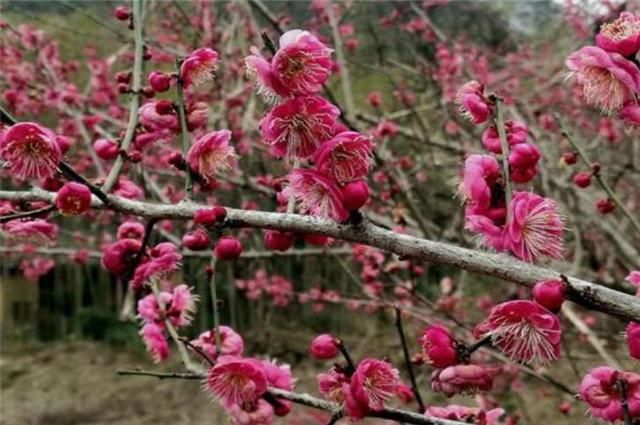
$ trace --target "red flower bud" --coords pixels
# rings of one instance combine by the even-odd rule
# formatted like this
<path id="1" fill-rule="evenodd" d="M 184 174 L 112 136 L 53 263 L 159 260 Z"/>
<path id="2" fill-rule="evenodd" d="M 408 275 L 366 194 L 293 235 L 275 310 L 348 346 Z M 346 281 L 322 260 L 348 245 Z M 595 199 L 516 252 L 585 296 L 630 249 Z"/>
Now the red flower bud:
<path id="1" fill-rule="evenodd" d="M 207 209 L 200 209 L 195 212 L 194 217 L 194 223 L 207 226 L 211 226 L 216 224 L 218 220 L 214 208 L 209 208 Z"/>
<path id="2" fill-rule="evenodd" d="M 156 71 L 152 71 L 148 76 L 148 80 L 149 84 L 154 91 L 159 92 L 164 92 L 170 89 L 172 79 L 170 75 L 165 73 Z"/>
<path id="3" fill-rule="evenodd" d="M 99 139 L 94 143 L 93 147 L 98 157 L 104 160 L 111 160 L 115 159 L 118 155 L 119 149 L 118 143 L 112 140 L 104 139 Z"/>
<path id="4" fill-rule="evenodd" d="M 426 328 L 423 334 L 420 338 L 420 342 L 423 348 L 423 351 L 429 362 L 434 368 L 445 368 L 454 365 L 458 363 L 458 355 L 455 344 L 455 340 L 447 328 L 439 325 L 434 325 Z"/>
<path id="5" fill-rule="evenodd" d="M 126 84 L 126 85 L 130 84 L 132 77 L 132 73 L 123 71 L 122 72 L 118 72 L 115 77 L 116 77 L 116 82 L 122 84 Z"/>
<path id="6" fill-rule="evenodd" d="M 615 209 L 615 204 L 611 199 L 607 198 L 603 199 L 601 199 L 597 201 L 596 206 L 600 214 L 604 214 L 602 215 L 608 214 L 614 211 Z"/>
<path id="7" fill-rule="evenodd" d="M 131 17 L 131 13 L 129 9 L 125 6 L 119 6 L 114 9 L 114 15 L 117 19 L 121 21 L 125 21 L 129 19 Z"/>
<path id="8" fill-rule="evenodd" d="M 264 241 L 265 247 L 270 250 L 274 250 L 283 252 L 288 250 L 292 246 L 294 242 L 294 238 L 292 234 L 287 232 L 282 232 L 274 230 L 268 230 L 265 234 Z"/>
<path id="9" fill-rule="evenodd" d="M 592 176 L 590 172 L 583 171 L 578 173 L 573 177 L 573 181 L 575 185 L 581 188 L 585 188 L 589 186 L 591 183 L 591 176 Z"/>
<path id="10" fill-rule="evenodd" d="M 182 239 L 182 244 L 187 248 L 194 251 L 204 250 L 208 247 L 210 243 L 210 239 L 206 231 L 201 229 L 197 229 L 193 231 L 185 234 Z"/>
<path id="11" fill-rule="evenodd" d="M 370 192 L 368 184 L 365 181 L 361 180 L 359 181 L 351 182 L 342 188 L 343 202 L 344 207 L 350 210 L 357 210 L 366 204 L 369 198 Z"/>
<path id="12" fill-rule="evenodd" d="M 534 299 L 537 303 L 554 312 L 558 312 L 565 299 L 566 285 L 562 280 L 555 279 L 551 279 L 537 282 L 532 291 Z"/>
<path id="13" fill-rule="evenodd" d="M 574 152 L 567 152 L 562 155 L 562 161 L 567 165 L 572 165 L 577 163 L 577 154 Z"/>
<path id="14" fill-rule="evenodd" d="M 223 207 L 218 206 L 213 208 L 213 211 L 217 221 L 221 223 L 225 220 L 227 216 L 227 212 L 225 208 Z"/>
<path id="15" fill-rule="evenodd" d="M 214 249 L 214 253 L 218 260 L 226 261 L 227 260 L 233 260 L 237 258 L 242 254 L 243 248 L 241 242 L 237 239 L 233 237 L 223 237 L 217 241 Z"/>
<path id="16" fill-rule="evenodd" d="M 171 101 L 163 99 L 156 102 L 155 107 L 156 112 L 160 115 L 168 115 L 174 112 L 175 110 L 174 105 Z"/>
<path id="17" fill-rule="evenodd" d="M 312 340 L 309 350 L 312 357 L 319 360 L 326 360 L 331 359 L 337 356 L 339 352 L 339 341 L 333 336 L 329 334 L 322 334 Z"/>

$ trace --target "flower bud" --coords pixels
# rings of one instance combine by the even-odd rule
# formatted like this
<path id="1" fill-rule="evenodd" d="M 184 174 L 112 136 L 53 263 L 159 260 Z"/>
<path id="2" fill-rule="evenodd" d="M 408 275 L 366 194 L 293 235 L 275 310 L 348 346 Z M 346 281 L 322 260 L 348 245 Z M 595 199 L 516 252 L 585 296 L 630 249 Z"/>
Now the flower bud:
<path id="1" fill-rule="evenodd" d="M 603 215 L 609 214 L 615 210 L 615 204 L 611 199 L 607 198 L 603 199 L 601 199 L 596 202 L 596 209 L 597 207 L 599 213 Z"/>
<path id="2" fill-rule="evenodd" d="M 206 249 L 210 243 L 210 239 L 206 231 L 199 229 L 187 233 L 183 236 L 182 240 L 182 244 L 187 248 L 194 251 L 198 251 Z"/>
<path id="3" fill-rule="evenodd" d="M 322 334 L 313 339 L 310 345 L 310 353 L 313 358 L 320 360 L 326 360 L 331 359 L 337 356 L 339 352 L 338 340 L 333 336 L 329 334 Z"/>
<path id="4" fill-rule="evenodd" d="M 195 212 L 194 217 L 194 223 L 209 226 L 215 225 L 218 222 L 214 208 L 207 208 L 205 209 L 200 209 Z"/>
<path id="5" fill-rule="evenodd" d="M 75 182 L 67 182 L 57 193 L 55 203 L 57 209 L 64 215 L 75 215 L 80 214 L 89 209 L 91 204 L 91 193 L 88 187 L 82 184 Z"/>
<path id="6" fill-rule="evenodd" d="M 439 325 L 433 325 L 426 328 L 419 340 L 422 346 L 425 355 L 432 366 L 439 369 L 448 367 L 458 363 L 458 354 L 455 341 L 448 329 Z"/>
<path id="7" fill-rule="evenodd" d="M 129 9 L 125 6 L 119 6 L 114 9 L 114 15 L 117 19 L 121 21 L 125 21 L 129 19 L 131 17 L 131 13 Z"/>
<path id="8" fill-rule="evenodd" d="M 566 285 L 562 280 L 554 279 L 540 281 L 535 284 L 532 292 L 535 301 L 544 307 L 554 312 L 559 311 L 565 299 Z"/>
<path id="9" fill-rule="evenodd" d="M 566 152 L 562 155 L 561 159 L 564 164 L 569 165 L 573 165 L 577 163 L 578 158 L 576 153 L 574 152 Z"/>
<path id="10" fill-rule="evenodd" d="M 122 72 L 118 72 L 115 77 L 117 83 L 126 85 L 130 84 L 132 77 L 132 73 L 123 71 Z"/>
<path id="11" fill-rule="evenodd" d="M 170 89 L 172 79 L 170 75 L 165 73 L 156 71 L 152 71 L 148 77 L 148 82 L 152 89 L 156 92 L 164 92 Z"/>
<path id="12" fill-rule="evenodd" d="M 104 160 L 113 160 L 118 156 L 119 148 L 118 144 L 115 141 L 106 139 L 99 139 L 94 142 L 93 147 L 98 157 Z"/>
<path id="13" fill-rule="evenodd" d="M 592 174 L 589 172 L 583 171 L 578 173 L 573 177 L 573 181 L 575 185 L 581 188 L 585 188 L 589 186 L 591 184 L 591 180 Z"/>
<path id="14" fill-rule="evenodd" d="M 218 260 L 226 261 L 227 260 L 233 260 L 237 258 L 242 254 L 243 248 L 241 243 L 238 239 L 228 236 L 230 237 L 223 237 L 217 241 L 214 249 L 214 253 Z"/>
<path id="15" fill-rule="evenodd" d="M 640 360 L 640 323 L 630 322 L 626 328 L 626 340 L 629 352 L 629 355 L 633 358 Z"/>
<path id="16" fill-rule="evenodd" d="M 167 159 L 167 162 L 171 165 L 180 170 L 184 170 L 186 165 L 183 157 L 181 153 L 177 151 L 175 151 L 170 153 Z"/>
<path id="17" fill-rule="evenodd" d="M 156 112 L 160 115 L 168 115 L 174 112 L 175 108 L 173 102 L 170 101 L 165 99 L 163 99 L 156 102 L 155 107 Z"/>
<path id="18" fill-rule="evenodd" d="M 294 242 L 294 238 L 292 234 L 288 232 L 282 232 L 274 230 L 267 230 L 264 237 L 264 241 L 265 247 L 269 250 L 274 250 L 282 252 L 286 251 L 292 246 Z"/>
<path id="19" fill-rule="evenodd" d="M 369 187 L 366 181 L 361 180 L 359 181 L 352 182 L 342 187 L 343 203 L 344 207 L 350 210 L 358 210 L 367 203 L 370 193 Z"/>
<path id="20" fill-rule="evenodd" d="M 226 208 L 218 206 L 213 208 L 213 212 L 216 218 L 217 222 L 221 223 L 225 220 L 227 216 L 227 212 Z"/>
<path id="21" fill-rule="evenodd" d="M 305 234 L 303 237 L 305 241 L 306 242 L 312 245 L 321 246 L 325 246 L 329 244 L 330 243 L 330 239 L 328 236 L 316 234 Z"/>
<path id="22" fill-rule="evenodd" d="M 565 400 L 560 404 L 559 409 L 560 412 L 565 415 L 568 415 L 571 409 L 571 403 Z"/>
<path id="23" fill-rule="evenodd" d="M 142 159 L 142 153 L 138 150 L 133 150 L 127 153 L 127 158 L 130 162 L 135 164 L 140 162 Z"/>

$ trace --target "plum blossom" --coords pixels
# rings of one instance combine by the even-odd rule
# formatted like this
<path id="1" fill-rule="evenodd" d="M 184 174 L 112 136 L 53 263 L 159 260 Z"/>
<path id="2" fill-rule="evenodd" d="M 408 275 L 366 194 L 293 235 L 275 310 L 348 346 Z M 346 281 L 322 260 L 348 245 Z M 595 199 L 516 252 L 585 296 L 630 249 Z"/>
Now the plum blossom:
<path id="1" fill-rule="evenodd" d="M 146 323 L 141 329 L 140 333 L 146 345 L 147 349 L 152 355 L 154 362 L 157 363 L 167 359 L 169 355 L 169 345 L 163 327 L 155 323 Z"/>
<path id="2" fill-rule="evenodd" d="M 522 143 L 526 143 L 528 136 L 528 127 L 523 122 L 508 120 L 504 122 L 505 132 L 509 146 L 513 146 Z M 482 135 L 482 143 L 486 149 L 495 154 L 502 154 L 501 142 L 496 124 L 487 128 Z"/>
<path id="3" fill-rule="evenodd" d="M 609 52 L 614 52 L 626 57 L 634 54 L 640 49 L 640 18 L 634 14 L 629 12 L 623 11 L 616 19 L 601 26 L 600 30 L 595 39 L 597 46 Z"/>
<path id="4" fill-rule="evenodd" d="M 35 258 L 27 260 L 22 260 L 20 264 L 20 268 L 22 271 L 25 278 L 33 282 L 37 282 L 39 278 L 45 275 L 55 267 L 55 261 L 50 258 L 35 257 Z"/>
<path id="5" fill-rule="evenodd" d="M 621 108 L 625 102 L 633 97 L 639 91 L 640 77 L 640 71 L 636 65 L 619 54 L 605 51 L 599 47 L 591 46 L 585 46 L 570 55 L 566 61 L 566 65 L 570 71 L 569 77 L 576 80 L 582 89 L 583 95 L 587 103 L 601 109 L 606 113 L 610 113 Z"/>
<path id="6" fill-rule="evenodd" d="M 219 355 L 241 356 L 244 350 L 244 342 L 242 337 L 230 327 L 222 325 L 219 328 L 221 349 Z M 210 358 L 214 359 L 218 357 L 216 346 L 216 329 L 211 329 L 200 334 L 197 339 L 191 341 L 191 344 L 203 350 Z"/>
<path id="7" fill-rule="evenodd" d="M 141 247 L 141 241 L 136 239 L 126 238 L 125 239 L 121 239 L 106 247 L 103 251 L 101 263 L 106 270 L 116 275 L 122 275 L 128 271 L 132 264 Z"/>
<path id="8" fill-rule="evenodd" d="M 10 241 L 26 243 L 49 245 L 57 240 L 59 228 L 56 224 L 43 219 L 34 219 L 32 220 L 13 220 L 0 225 L 0 233 Z"/>
<path id="9" fill-rule="evenodd" d="M 235 405 L 241 406 L 245 411 L 247 407 L 255 406 L 259 399 L 266 391 L 268 383 L 264 368 L 260 361 L 249 358 L 240 358 L 229 356 L 221 356 L 213 367 L 208 372 L 206 380 L 206 385 L 210 392 L 216 396 L 224 407 L 229 407 Z"/>
<path id="10" fill-rule="evenodd" d="M 490 391 L 493 385 L 493 378 L 496 371 L 479 365 L 471 364 L 461 364 L 452 366 L 442 369 L 438 369 L 433 372 L 431 384 L 434 391 L 443 393 L 448 397 L 458 394 L 474 393 L 480 391 Z"/>
<path id="11" fill-rule="evenodd" d="M 559 213 L 557 204 L 554 200 L 542 197 L 533 193 L 515 191 L 510 206 L 512 210 L 511 218 L 505 229 L 505 242 L 516 257 L 528 262 L 532 262 L 541 257 L 561 258 L 563 253 L 564 219 Z"/>
<path id="12" fill-rule="evenodd" d="M 479 337 L 490 336 L 494 346 L 515 361 L 538 363 L 547 363 L 558 358 L 560 352 L 562 333 L 560 322 L 557 316 L 539 304 L 526 300 L 517 300 L 502 303 L 493 307 L 486 319 L 478 325 L 475 332 Z"/>
<path id="13" fill-rule="evenodd" d="M 622 398 L 618 386 L 619 380 L 624 380 L 626 384 L 626 391 L 628 407 L 631 418 L 635 418 L 640 417 L 640 375 L 630 372 L 621 372 L 609 367 L 604 366 L 591 369 L 583 379 L 579 388 L 580 399 L 589 405 L 589 412 L 591 416 L 611 422 L 615 422 L 623 419 Z"/>
<path id="14" fill-rule="evenodd" d="M 337 134 L 331 139 L 321 144 L 314 155 L 317 170 L 330 177 L 335 181 L 342 184 L 347 183 L 366 176 L 372 164 L 372 143 L 370 138 L 359 133 L 350 131 Z"/>
<path id="15" fill-rule="evenodd" d="M 182 256 L 178 251 L 176 246 L 170 242 L 164 242 L 155 246 L 150 252 L 149 259 L 137 266 L 130 284 L 136 288 L 140 287 L 146 283 L 153 283 L 165 278 L 180 267 L 180 263 Z"/>
<path id="16" fill-rule="evenodd" d="M 65 215 L 77 215 L 89 209 L 91 205 L 91 193 L 88 187 L 83 184 L 75 182 L 68 182 L 56 193 L 55 204 L 57 209 Z"/>
<path id="17" fill-rule="evenodd" d="M 455 404 L 451 404 L 445 407 L 431 406 L 426 409 L 425 416 L 452 420 L 481 425 L 498 425 L 500 422 L 500 417 L 504 415 L 505 411 L 501 408 L 497 408 L 486 411 L 486 410 L 479 408 L 474 408 Z"/>
<path id="18" fill-rule="evenodd" d="M 257 50 L 253 49 L 252 54 L 245 59 L 248 74 L 257 81 L 259 92 L 269 99 L 279 96 L 283 97 L 308 95 L 317 93 L 321 90 L 323 85 L 331 75 L 333 64 L 331 57 L 332 50 L 320 42 L 318 38 L 307 31 L 296 29 L 285 32 L 280 38 L 279 48 L 270 62 L 260 55 Z"/>
<path id="19" fill-rule="evenodd" d="M 182 80 L 185 88 L 192 86 L 198 86 L 213 79 L 219 56 L 217 51 L 207 48 L 199 48 L 191 53 L 182 63 L 180 67 L 180 77 Z"/>
<path id="20" fill-rule="evenodd" d="M 458 352 L 456 348 L 456 342 L 448 329 L 440 325 L 431 325 L 425 329 L 419 341 L 428 362 L 435 368 L 444 368 L 458 363 Z"/>
<path id="21" fill-rule="evenodd" d="M 476 81 L 469 81 L 460 88 L 456 97 L 456 103 L 465 117 L 469 119 L 475 124 L 482 124 L 488 120 L 492 112 L 492 106 L 489 100 L 484 95 L 484 85 Z"/>
<path id="22" fill-rule="evenodd" d="M 343 206 L 343 198 L 341 192 L 333 181 L 316 171 L 303 169 L 295 169 L 290 173 L 289 180 L 289 186 L 285 189 L 288 195 L 293 196 L 300 202 L 300 206 L 302 210 L 316 216 L 328 218 L 341 222 L 347 219 L 348 215 L 347 209 Z"/>
<path id="23" fill-rule="evenodd" d="M 259 124 L 260 131 L 263 141 L 270 146 L 273 154 L 279 157 L 294 158 L 306 158 L 314 154 L 319 145 L 331 138 L 334 133 L 337 119 L 340 113 L 339 109 L 323 98 L 318 96 L 306 96 L 293 98 L 275 107 L 266 114 Z"/>
<path id="24" fill-rule="evenodd" d="M 190 168 L 197 172 L 208 181 L 214 180 L 217 174 L 229 171 L 235 163 L 237 156 L 234 148 L 230 145 L 231 133 L 229 130 L 221 130 L 208 133 L 198 138 L 189 149 L 186 160 Z"/>
<path id="25" fill-rule="evenodd" d="M 356 401 L 362 406 L 373 411 L 381 411 L 384 407 L 384 402 L 394 396 L 396 392 L 396 387 L 400 383 L 398 370 L 392 367 L 388 362 L 369 358 L 360 362 L 351 378 L 351 393 Z"/>
<path id="26" fill-rule="evenodd" d="M 32 122 L 22 122 L 14 125 L 5 130 L 0 138 L 0 156 L 6 163 L 12 174 L 21 179 L 41 179 L 52 177 L 55 173 L 58 165 L 62 158 L 62 153 L 57 141 L 57 136 L 49 129 Z"/>

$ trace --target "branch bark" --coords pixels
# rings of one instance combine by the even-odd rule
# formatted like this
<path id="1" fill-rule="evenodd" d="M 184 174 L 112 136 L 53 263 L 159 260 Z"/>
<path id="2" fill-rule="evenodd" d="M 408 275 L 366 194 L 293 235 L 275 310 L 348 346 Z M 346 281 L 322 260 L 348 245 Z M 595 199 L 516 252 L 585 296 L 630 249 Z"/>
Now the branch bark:
<path id="1" fill-rule="evenodd" d="M 456 246 L 448 243 L 418 238 L 409 235 L 397 233 L 377 226 L 365 219 L 357 225 L 336 223 L 330 220 L 295 214 L 243 210 L 227 208 L 227 226 L 235 228 L 261 228 L 324 235 L 337 239 L 372 246 L 398 255 L 432 263 L 453 266 L 472 272 L 498 278 L 531 288 L 540 280 L 560 278 L 561 272 L 520 261 L 508 255 L 490 253 Z M 640 321 L 640 298 L 592 282 L 569 276 L 567 298 L 587 308 L 603 312 L 627 321 Z M 110 209 L 118 212 L 148 218 L 191 220 L 196 210 L 206 207 L 195 203 L 182 203 L 175 205 L 166 205 L 130 200 L 109 194 Z M 15 201 L 40 201 L 53 202 L 55 194 L 38 189 L 27 191 L 0 191 L 0 199 Z M 91 205 L 96 208 L 104 208 L 103 204 L 95 197 Z"/>

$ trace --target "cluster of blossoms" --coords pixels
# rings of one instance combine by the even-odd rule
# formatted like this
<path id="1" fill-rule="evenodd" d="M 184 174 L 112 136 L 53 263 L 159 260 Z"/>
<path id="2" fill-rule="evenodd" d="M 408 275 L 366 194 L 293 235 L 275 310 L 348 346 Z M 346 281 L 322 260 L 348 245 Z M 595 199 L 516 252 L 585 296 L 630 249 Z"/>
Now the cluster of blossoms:
<path id="1" fill-rule="evenodd" d="M 472 349 L 456 340 L 448 329 L 441 325 L 432 325 L 426 328 L 419 340 L 422 350 L 421 358 L 435 369 L 432 375 L 432 388 L 450 397 L 456 394 L 491 390 L 493 383 L 493 378 L 500 369 L 470 363 L 470 357 L 474 350 L 488 342 L 514 361 L 526 363 L 547 363 L 559 357 L 562 335 L 560 321 L 550 309 L 558 311 L 564 299 L 565 282 L 552 280 L 538 282 L 534 290 L 534 301 L 524 300 L 508 301 L 492 307 L 486 319 L 474 328 L 474 334 L 479 340 Z"/>
<path id="2" fill-rule="evenodd" d="M 279 364 L 273 361 L 247 357 L 242 357 L 243 345 L 242 338 L 231 329 L 226 327 L 220 327 L 221 347 L 221 353 L 216 353 L 213 330 L 203 334 L 193 343 L 205 351 L 209 355 L 214 354 L 215 364 L 208 370 L 205 384 L 206 388 L 210 391 L 229 415 L 233 424 L 242 425 L 266 425 L 271 424 L 275 416 L 286 416 L 291 410 L 291 402 L 271 396 L 267 390 L 271 388 L 289 391 L 293 390 L 294 382 L 289 365 Z"/>
<path id="3" fill-rule="evenodd" d="M 363 359 L 355 366 L 347 356 L 347 366 L 335 364 L 328 372 L 317 374 L 317 382 L 319 391 L 326 399 L 340 405 L 351 420 L 356 421 L 374 412 L 378 412 L 385 408 L 385 403 L 395 397 L 406 403 L 413 399 L 412 389 L 402 382 L 398 371 L 387 361 L 370 358 Z M 313 357 L 320 360 L 329 360 L 335 358 L 344 349 L 341 340 L 329 334 L 321 334 L 312 341 L 309 350 Z"/>
<path id="4" fill-rule="evenodd" d="M 262 141 L 268 145 L 275 156 L 284 157 L 298 165 L 289 174 L 289 184 L 282 194 L 283 202 L 292 197 L 298 201 L 303 212 L 341 222 L 349 218 L 349 210 L 357 210 L 365 204 L 369 197 L 369 188 L 365 180 L 372 161 L 372 142 L 369 137 L 347 129 L 337 121 L 341 111 L 325 99 L 317 95 L 330 76 L 334 67 L 331 57 L 332 50 L 322 43 L 317 37 L 306 31 L 292 29 L 280 37 L 279 48 L 269 61 L 254 48 L 253 54 L 244 59 L 248 70 L 256 80 L 259 92 L 272 102 L 278 102 L 263 118 L 259 124 Z"/>
<path id="5" fill-rule="evenodd" d="M 166 334 L 166 328 L 169 323 L 176 328 L 187 326 L 191 323 L 193 313 L 195 312 L 197 297 L 192 294 L 190 288 L 183 284 L 174 287 L 169 290 L 156 293 L 151 293 L 139 300 L 137 308 L 139 318 L 143 321 L 140 333 L 155 362 L 161 362 L 169 357 L 169 346 Z"/>
<path id="6" fill-rule="evenodd" d="M 623 12 L 613 21 L 602 25 L 595 39 L 595 46 L 586 46 L 571 54 L 565 62 L 570 72 L 569 76 L 581 87 L 583 96 L 586 102 L 593 106 L 600 108 L 605 113 L 618 113 L 620 118 L 631 124 L 640 125 L 640 107 L 637 102 L 637 96 L 640 92 L 640 73 L 635 56 L 640 49 L 640 17 L 630 12 Z"/>
<path id="7" fill-rule="evenodd" d="M 532 262 L 542 257 L 561 258 L 563 249 L 564 222 L 555 201 L 530 192 L 520 191 L 513 191 L 510 205 L 506 204 L 508 197 L 505 191 L 510 189 L 510 183 L 527 183 L 535 177 L 541 154 L 538 148 L 533 144 L 528 142 L 528 128 L 523 122 L 507 121 L 503 123 L 497 122 L 483 131 L 482 142 L 485 148 L 494 155 L 478 154 L 471 155 L 465 160 L 459 190 L 465 203 L 465 228 L 481 236 L 484 244 L 500 252 L 508 252 L 525 261 Z M 459 90 L 457 101 L 462 111 L 476 124 L 486 123 L 493 115 L 494 103 L 484 95 L 484 87 L 476 81 L 470 81 Z M 510 182 L 507 181 L 499 162 L 495 155 L 502 155 L 502 161 L 506 161 L 509 171 Z M 500 131 L 504 131 L 504 141 L 501 140 Z M 503 152 L 503 145 L 508 148 L 508 154 Z"/>
<path id="8" fill-rule="evenodd" d="M 260 299 L 265 294 L 271 297 L 273 304 L 278 307 L 286 307 L 291 303 L 295 296 L 293 285 L 288 279 L 280 275 L 268 275 L 265 270 L 261 269 L 255 272 L 254 278 L 244 280 L 240 279 L 235 281 L 235 287 L 245 292 L 246 299 L 253 300 Z"/>

